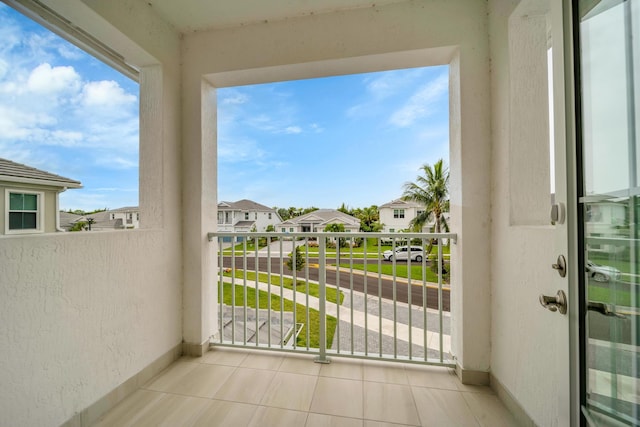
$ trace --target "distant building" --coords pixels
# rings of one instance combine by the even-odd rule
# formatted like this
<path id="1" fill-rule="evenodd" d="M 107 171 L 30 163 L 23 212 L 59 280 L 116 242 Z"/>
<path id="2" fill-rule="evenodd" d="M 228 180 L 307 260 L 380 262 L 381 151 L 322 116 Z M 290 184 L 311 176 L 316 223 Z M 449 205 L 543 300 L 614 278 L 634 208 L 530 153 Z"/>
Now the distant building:
<path id="1" fill-rule="evenodd" d="M 347 232 L 358 232 L 360 228 L 360 220 L 352 216 L 333 209 L 320 209 L 298 217 L 291 218 L 276 225 L 276 231 L 281 232 L 319 232 L 324 231 L 325 227 L 330 224 L 342 224 Z"/>
<path id="2" fill-rule="evenodd" d="M 379 220 L 383 227 L 382 232 L 388 233 L 399 232 L 410 228 L 410 222 L 417 216 L 424 212 L 426 208 L 424 206 L 412 201 L 407 201 L 400 199 L 396 199 L 392 201 L 379 206 Z M 422 232 L 433 232 L 435 228 L 434 218 L 430 218 L 429 222 L 423 227 Z M 449 212 L 443 212 L 447 224 L 450 216 Z"/>
<path id="3" fill-rule="evenodd" d="M 265 232 L 270 225 L 274 226 L 282 221 L 276 210 L 250 200 L 244 199 L 236 202 L 229 202 L 223 201 L 218 204 L 217 220 L 219 232 L 249 232 L 253 230 L 260 232 Z"/>
<path id="4" fill-rule="evenodd" d="M 78 181 L 57 175 L 5 159 L 0 158 L 0 192 L 4 196 L 0 198 L 0 207 L 4 214 L 0 216 L 0 234 L 8 235 L 65 231 L 60 227 L 59 204 L 59 194 L 69 188 L 81 188 L 82 184 Z"/>
<path id="5" fill-rule="evenodd" d="M 77 223 L 83 222 L 82 231 L 103 231 L 118 230 L 135 229 L 139 228 L 140 215 L 138 207 L 125 207 L 116 209 L 97 212 L 85 215 L 81 215 L 65 212 L 60 212 L 61 223 L 61 227 L 68 231 Z"/>

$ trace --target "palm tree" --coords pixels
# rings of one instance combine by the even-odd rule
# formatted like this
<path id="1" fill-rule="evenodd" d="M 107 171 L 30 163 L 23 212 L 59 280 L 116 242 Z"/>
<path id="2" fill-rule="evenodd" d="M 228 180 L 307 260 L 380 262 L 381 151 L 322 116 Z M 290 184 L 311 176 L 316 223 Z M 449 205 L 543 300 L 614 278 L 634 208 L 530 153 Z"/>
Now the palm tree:
<path id="1" fill-rule="evenodd" d="M 448 231 L 448 225 L 444 217 L 443 213 L 449 210 L 449 196 L 448 192 L 449 176 L 449 170 L 445 167 L 442 158 L 432 166 L 424 164 L 421 169 L 423 175 L 418 176 L 415 183 L 411 182 L 404 183 L 404 191 L 402 199 L 413 201 L 426 207 L 425 211 L 418 215 L 410 221 L 410 226 L 417 231 L 421 231 L 425 224 L 427 224 L 430 218 L 433 218 L 435 223 L 435 232 L 438 233 L 442 230 Z M 433 243 L 431 240 L 426 254 L 430 253 Z"/>

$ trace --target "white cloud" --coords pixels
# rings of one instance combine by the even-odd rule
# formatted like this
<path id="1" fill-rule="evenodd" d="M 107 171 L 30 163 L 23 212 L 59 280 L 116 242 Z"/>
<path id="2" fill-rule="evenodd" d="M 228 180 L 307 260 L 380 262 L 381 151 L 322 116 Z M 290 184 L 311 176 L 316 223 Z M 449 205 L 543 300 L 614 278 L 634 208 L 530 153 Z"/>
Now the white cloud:
<path id="1" fill-rule="evenodd" d="M 221 103 L 221 104 L 226 105 L 239 105 L 247 103 L 249 101 L 249 97 L 245 94 L 239 93 L 234 93 L 230 95 L 232 96 L 226 96 L 222 98 Z"/>
<path id="2" fill-rule="evenodd" d="M 84 85 L 82 93 L 83 98 L 82 103 L 87 106 L 110 107 L 115 107 L 133 104 L 137 99 L 137 97 L 124 91 L 124 90 L 117 82 L 113 81 L 102 80 L 90 82 Z"/>
<path id="3" fill-rule="evenodd" d="M 407 101 L 403 107 L 393 113 L 390 118 L 391 123 L 399 127 L 406 127 L 411 125 L 416 121 L 433 113 L 433 109 L 441 98 L 448 93 L 448 74 L 442 74 L 437 78 L 421 88 Z"/>
<path id="4" fill-rule="evenodd" d="M 61 92 L 76 92 L 80 85 L 81 79 L 78 73 L 70 66 L 60 66 L 52 67 L 47 63 L 43 63 L 32 70 L 27 81 L 27 86 L 30 91 L 41 94 L 53 94 Z"/>
<path id="5" fill-rule="evenodd" d="M 302 129 L 298 126 L 289 126 L 284 129 L 283 133 L 288 134 L 297 134 L 302 133 Z"/>

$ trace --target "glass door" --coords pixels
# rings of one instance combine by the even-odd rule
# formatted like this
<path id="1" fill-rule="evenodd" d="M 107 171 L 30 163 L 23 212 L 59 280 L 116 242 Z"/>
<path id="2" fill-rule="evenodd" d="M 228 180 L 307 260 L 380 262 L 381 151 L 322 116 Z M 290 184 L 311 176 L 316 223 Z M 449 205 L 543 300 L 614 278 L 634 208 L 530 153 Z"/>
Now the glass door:
<path id="1" fill-rule="evenodd" d="M 638 135 L 640 96 L 640 0 L 579 0 L 574 11 L 579 50 L 578 73 L 580 108 L 578 120 L 580 131 L 578 152 L 581 253 L 580 266 L 584 274 L 580 279 L 581 392 L 582 424 L 597 425 L 640 425 L 640 321 L 640 247 L 639 243 L 640 188 L 638 169 L 640 158 Z"/>

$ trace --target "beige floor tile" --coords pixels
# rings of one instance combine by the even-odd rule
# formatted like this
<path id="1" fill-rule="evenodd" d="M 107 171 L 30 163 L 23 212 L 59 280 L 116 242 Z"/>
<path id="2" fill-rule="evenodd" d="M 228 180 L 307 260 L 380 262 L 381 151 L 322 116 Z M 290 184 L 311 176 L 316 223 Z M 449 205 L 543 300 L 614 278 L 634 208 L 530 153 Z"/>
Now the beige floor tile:
<path id="1" fill-rule="evenodd" d="M 289 356 L 285 357 L 278 371 L 300 374 L 314 375 L 318 375 L 320 371 L 322 365 L 313 361 L 313 358 L 308 356 L 306 357 Z"/>
<path id="2" fill-rule="evenodd" d="M 311 406 L 311 412 L 355 418 L 363 418 L 363 385 L 362 381 L 336 378 L 323 377 L 319 377 L 317 383 Z"/>
<path id="3" fill-rule="evenodd" d="M 379 382 L 408 385 L 409 383 L 408 378 L 406 373 L 404 367 L 397 364 L 393 365 L 389 364 L 375 363 L 364 363 L 364 380 L 367 381 Z"/>
<path id="4" fill-rule="evenodd" d="M 116 427 L 132 425 L 138 417 L 143 417 L 148 410 L 166 394 L 160 392 L 145 390 L 142 389 L 135 392 L 120 403 L 113 409 L 101 417 L 95 425 L 99 427 Z"/>
<path id="5" fill-rule="evenodd" d="M 416 425 L 420 423 L 411 388 L 407 385 L 391 384 L 372 382 L 364 382 L 364 418 L 367 419 L 403 424 Z"/>
<path id="6" fill-rule="evenodd" d="M 137 427 L 158 427 L 162 426 L 171 427 L 191 426 L 197 420 L 200 415 L 210 404 L 211 400 L 196 397 L 167 394 L 160 400 L 156 402 L 150 410 L 145 413 L 144 417 L 138 418 L 134 425 Z"/>
<path id="7" fill-rule="evenodd" d="M 208 398 L 212 398 L 228 378 L 232 375 L 236 368 L 227 366 L 220 365 L 198 364 L 195 369 L 191 370 L 179 378 L 163 387 L 152 384 L 149 388 L 154 390 L 177 394 Z"/>
<path id="8" fill-rule="evenodd" d="M 240 367 L 258 369 L 278 370 L 284 358 L 282 355 L 275 353 L 260 352 L 262 353 L 249 353 L 245 359 L 241 362 Z"/>
<path id="9" fill-rule="evenodd" d="M 463 396 L 480 425 L 484 427 L 509 427 L 518 425 L 516 420 L 499 399 L 497 396 L 484 393 L 473 393 L 463 392 Z"/>
<path id="10" fill-rule="evenodd" d="M 295 411 L 284 409 L 260 406 L 256 411 L 248 427 L 300 427 L 305 425 L 307 416 L 306 412 Z"/>
<path id="11" fill-rule="evenodd" d="M 360 419 L 341 417 L 322 414 L 309 413 L 307 420 L 306 427 L 363 427 L 363 420 Z"/>
<path id="12" fill-rule="evenodd" d="M 333 358 L 331 364 L 322 364 L 320 372 L 320 376 L 338 378 L 358 380 L 363 380 L 363 366 L 362 362 L 358 360 L 354 360 Z"/>
<path id="13" fill-rule="evenodd" d="M 401 424 L 390 423 L 377 421 L 368 420 L 364 420 L 364 427 L 416 427 L 414 426 L 409 426 Z"/>
<path id="14" fill-rule="evenodd" d="M 459 391 L 475 393 L 481 393 L 494 395 L 495 394 L 493 390 L 488 386 L 472 385 L 467 385 L 463 384 L 459 381 L 457 381 L 456 384 L 457 388 Z"/>
<path id="15" fill-rule="evenodd" d="M 201 359 L 200 358 L 201 363 L 216 364 L 232 366 L 239 366 L 247 356 L 248 353 L 244 350 L 240 350 L 223 348 L 213 348 L 203 355 Z"/>
<path id="16" fill-rule="evenodd" d="M 174 383 L 178 383 L 186 375 L 191 371 L 197 368 L 200 365 L 191 358 L 181 358 L 149 381 L 143 388 L 152 390 L 163 391 L 171 387 Z"/>
<path id="17" fill-rule="evenodd" d="M 246 403 L 259 404 L 266 392 L 269 388 L 277 371 L 243 368 L 236 368 L 235 372 L 228 378 L 215 394 L 213 398 L 223 400 Z"/>
<path id="18" fill-rule="evenodd" d="M 308 411 L 313 397 L 316 384 L 318 377 L 314 376 L 282 372 L 277 372 L 270 386 L 261 402 L 261 405 L 303 411 Z"/>
<path id="19" fill-rule="evenodd" d="M 193 425 L 193 427 L 213 427 L 244 426 L 248 425 L 257 409 L 257 406 L 242 403 L 213 400 L 209 406 L 203 411 Z"/>
<path id="20" fill-rule="evenodd" d="M 414 397 L 422 426 L 431 426 L 438 427 L 442 426 L 471 427 L 478 427 L 479 425 L 470 410 L 461 392 L 433 388 L 417 387 L 411 387 Z"/>
<path id="21" fill-rule="evenodd" d="M 458 391 L 458 385 L 459 381 L 457 377 L 451 374 L 448 369 L 434 366 L 414 366 L 405 368 L 406 374 L 411 385 L 415 386 L 435 388 L 447 390 Z"/>

